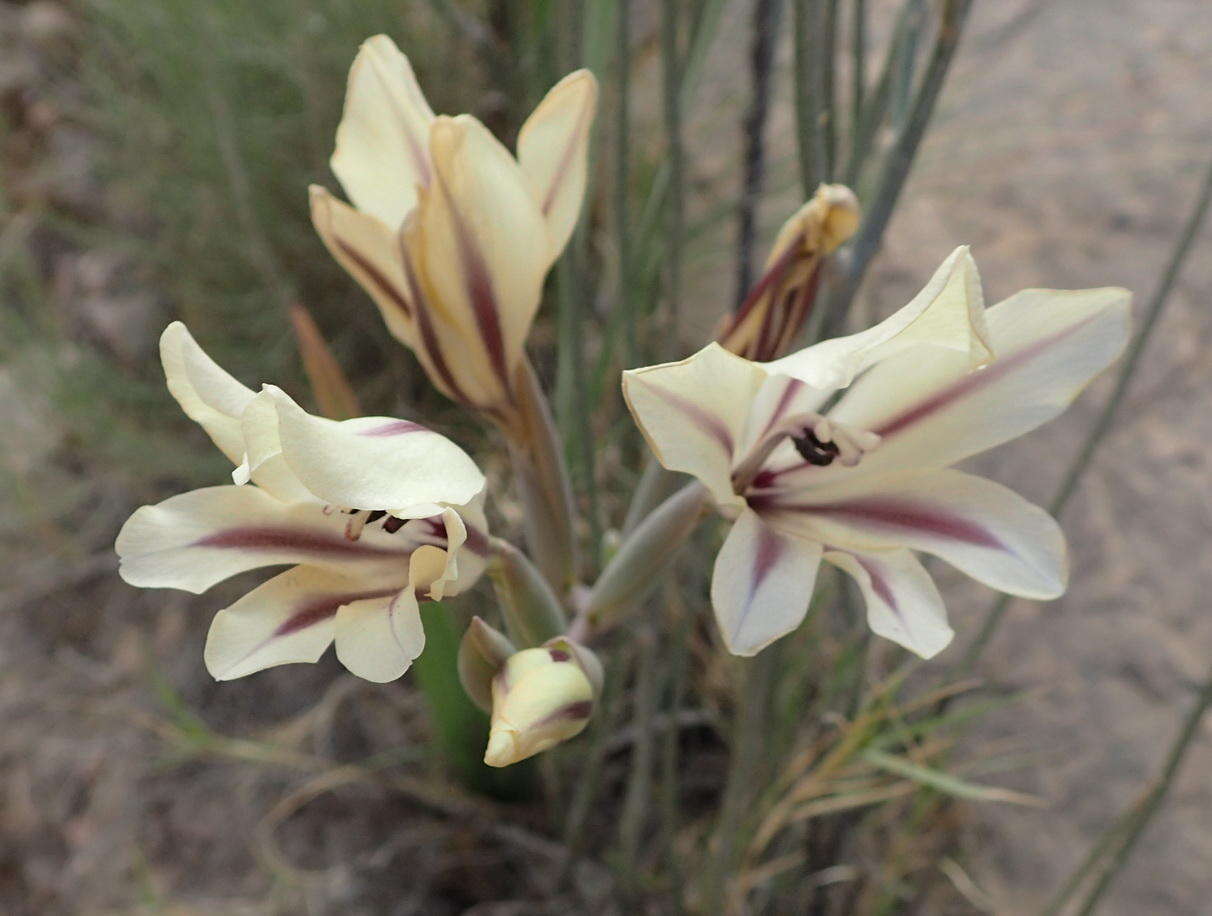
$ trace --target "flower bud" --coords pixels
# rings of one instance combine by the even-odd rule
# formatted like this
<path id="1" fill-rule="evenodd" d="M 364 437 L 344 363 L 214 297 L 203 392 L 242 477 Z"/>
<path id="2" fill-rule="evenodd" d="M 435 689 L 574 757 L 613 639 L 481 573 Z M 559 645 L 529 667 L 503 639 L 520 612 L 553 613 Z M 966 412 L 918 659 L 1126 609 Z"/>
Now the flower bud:
<path id="1" fill-rule="evenodd" d="M 492 682 L 497 673 L 503 668 L 508 658 L 517 652 L 516 646 L 505 636 L 475 615 L 470 623 L 460 643 L 457 659 L 458 674 L 463 687 L 471 700 L 485 712 L 492 712 Z"/>
<path id="2" fill-rule="evenodd" d="M 492 681 L 492 713 L 490 733 L 484 761 L 489 766 L 504 767 L 544 751 L 578 734 L 585 726 L 592 712 L 596 693 L 594 682 L 601 670 L 589 650 L 561 637 L 552 645 L 524 650 L 511 656 Z"/>
<path id="3" fill-rule="evenodd" d="M 821 184 L 813 197 L 784 223 L 773 246 L 762 275 L 739 307 L 722 321 L 716 339 L 725 349 L 754 361 L 770 361 L 783 354 L 803 327 L 813 307 L 820 284 L 820 273 L 823 261 L 851 237 L 858 228 L 861 216 L 857 198 L 849 188 L 838 184 Z"/>
<path id="4" fill-rule="evenodd" d="M 708 493 L 703 487 L 691 484 L 667 499 L 636 527 L 625 539 L 594 585 L 586 603 L 586 616 L 593 631 L 605 629 L 622 614 L 633 608 L 660 580 L 661 576 L 678 554 L 677 548 L 694 532 L 707 501 Z"/>

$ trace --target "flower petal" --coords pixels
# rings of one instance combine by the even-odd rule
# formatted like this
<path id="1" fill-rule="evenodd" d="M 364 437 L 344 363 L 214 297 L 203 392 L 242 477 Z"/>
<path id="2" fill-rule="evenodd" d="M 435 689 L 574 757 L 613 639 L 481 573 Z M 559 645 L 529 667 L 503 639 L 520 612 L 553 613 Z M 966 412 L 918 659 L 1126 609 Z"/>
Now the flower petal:
<path id="1" fill-rule="evenodd" d="M 518 138 L 518 161 L 545 218 L 551 239 L 552 258 L 562 251 L 576 224 L 586 186 L 588 145 L 598 97 L 598 82 L 589 70 L 578 70 L 559 81 L 547 94 L 521 128 Z"/>
<path id="2" fill-rule="evenodd" d="M 274 666 L 295 662 L 316 662 L 333 640 L 335 615 L 342 605 L 392 594 L 397 590 L 368 589 L 363 583 L 330 572 L 302 566 L 287 571 L 267 581 L 215 616 L 208 633 L 204 654 L 207 670 L 218 680 L 230 680 Z"/>
<path id="3" fill-rule="evenodd" d="M 244 461 L 232 474 L 233 481 L 239 485 L 253 483 L 283 503 L 303 502 L 318 503 L 317 499 L 297 478 L 286 463 L 281 451 L 276 404 L 277 397 L 287 396 L 271 386 L 267 386 L 265 390 L 256 395 L 247 405 L 241 418 L 241 429 L 245 447 Z"/>
<path id="4" fill-rule="evenodd" d="M 950 643 L 954 634 L 947 622 L 943 601 L 931 577 L 909 550 L 865 551 L 846 551 L 826 549 L 823 558 L 851 575 L 862 591 L 866 605 L 869 627 L 878 635 L 895 642 L 925 659 L 933 657 Z"/>
<path id="5" fill-rule="evenodd" d="M 883 439 L 879 447 L 865 458 L 860 470 L 873 471 L 893 468 L 946 466 L 1023 434 L 1060 415 L 1090 380 L 1117 357 L 1128 340 L 1130 325 L 1130 293 L 1120 288 L 1069 291 L 1025 290 L 986 311 L 989 333 L 997 359 L 986 367 L 972 372 L 960 357 L 931 348 L 917 348 L 875 367 L 855 383 L 829 416 L 879 434 Z"/>
<path id="6" fill-rule="evenodd" d="M 984 306 L 979 274 L 966 246 L 960 246 L 946 259 L 923 289 L 913 300 L 878 325 L 850 336 L 826 340 L 766 365 L 771 371 L 793 376 L 820 390 L 846 387 L 863 370 L 916 344 L 927 343 L 959 352 L 971 367 L 987 362 L 992 356 L 983 317 Z"/>
<path id="7" fill-rule="evenodd" d="M 629 409 L 658 460 L 667 469 L 691 474 L 700 479 L 720 505 L 743 505 L 732 489 L 731 472 L 752 400 L 766 377 L 761 368 L 713 343 L 683 361 L 624 371 L 622 387 Z"/>
<path id="8" fill-rule="evenodd" d="M 524 176 L 511 154 L 473 116 L 461 115 L 455 118 L 438 117 L 430 132 L 430 148 L 435 170 L 434 184 L 424 195 L 416 217 L 405 237 L 430 309 L 459 335 L 460 347 L 447 349 L 446 357 L 480 363 L 495 376 L 499 386 L 507 390 L 539 303 L 544 276 L 551 261 L 551 246 L 544 218 Z"/>
<path id="9" fill-rule="evenodd" d="M 335 621 L 335 643 L 337 657 L 350 672 L 361 678 L 378 683 L 393 681 L 403 675 L 424 647 L 425 637 L 416 596 L 411 585 L 394 594 L 364 599 L 342 605 L 337 611 Z"/>
<path id="10" fill-rule="evenodd" d="M 276 400 L 283 456 L 299 480 L 322 502 L 352 509 L 383 509 L 402 518 L 434 514 L 434 504 L 464 505 L 484 489 L 484 477 L 469 456 L 450 440 L 418 424 L 387 417 L 369 417 L 337 421 L 312 416 L 284 395 Z"/>
<path id="11" fill-rule="evenodd" d="M 370 296 L 378 308 L 391 334 L 411 348 L 416 348 L 417 335 L 414 325 L 413 312 L 415 304 L 410 301 L 397 234 L 377 217 L 356 210 L 332 196 L 325 188 L 313 184 L 309 189 L 311 217 L 315 228 L 331 254 Z"/>
<path id="12" fill-rule="evenodd" d="M 419 87 L 409 61 L 386 35 L 376 35 L 363 43 L 350 70 L 342 120 L 336 133 L 336 147 L 330 164 L 352 202 L 363 212 L 374 215 L 392 230 L 399 227 L 416 202 L 416 186 L 428 183 L 431 172 L 427 146 L 428 128 L 434 116 Z"/>
<path id="13" fill-rule="evenodd" d="M 121 559 L 119 573 L 129 584 L 142 587 L 170 587 L 198 593 L 237 573 L 267 566 L 301 563 L 345 570 L 399 586 L 406 577 L 409 558 L 421 543 L 443 543 L 420 519 L 391 534 L 377 526 L 365 526 L 356 541 L 345 536 L 350 517 L 313 503 L 284 504 L 255 486 L 220 486 L 185 492 L 153 506 L 141 506 L 124 525 L 114 545 Z"/>
<path id="14" fill-rule="evenodd" d="M 169 391 L 189 417 L 201 425 L 218 447 L 235 464 L 241 464 L 244 448 L 240 425 L 240 417 L 245 407 L 254 397 L 254 392 L 236 380 L 209 357 L 196 342 L 184 324 L 178 321 L 170 324 L 160 337 L 160 353 Z"/>
<path id="15" fill-rule="evenodd" d="M 759 507 L 772 526 L 847 549 L 887 549 L 904 547 L 935 554 L 986 585 L 1011 594 L 1040 599 L 1052 599 L 1064 592 L 1067 581 L 1067 564 L 1064 537 L 1057 523 L 1044 511 L 1007 488 L 986 479 L 948 469 L 861 478 L 849 485 L 777 496 Z"/>
<path id="16" fill-rule="evenodd" d="M 716 559 L 711 586 L 711 599 L 726 647 L 735 655 L 750 656 L 797 627 L 805 616 L 811 599 L 822 549 L 818 542 L 778 532 L 750 510 L 744 510 L 734 523 Z"/>

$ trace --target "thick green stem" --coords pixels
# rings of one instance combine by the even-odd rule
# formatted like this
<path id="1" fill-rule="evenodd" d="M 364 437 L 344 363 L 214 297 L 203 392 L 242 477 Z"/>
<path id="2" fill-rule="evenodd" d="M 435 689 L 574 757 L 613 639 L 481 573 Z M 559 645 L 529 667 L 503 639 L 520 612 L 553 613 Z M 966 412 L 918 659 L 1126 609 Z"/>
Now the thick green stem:
<path id="1" fill-rule="evenodd" d="M 489 718 L 467 697 L 458 676 L 458 652 L 460 636 L 450 609 L 437 601 L 422 605 L 422 618 L 426 639 L 425 649 L 413 664 L 415 680 L 426 700 L 433 728 L 434 749 L 443 769 L 448 770 L 460 782 L 479 793 L 502 799 L 520 799 L 533 795 L 533 770 L 526 764 L 499 770 L 488 766 L 482 760 L 488 733 Z"/>
<path id="2" fill-rule="evenodd" d="M 529 553 L 561 599 L 567 595 L 577 577 L 577 544 L 572 493 L 563 450 L 547 401 L 529 360 L 524 360 L 517 373 L 513 422 L 503 424 L 520 499 L 524 508 L 524 525 Z"/>

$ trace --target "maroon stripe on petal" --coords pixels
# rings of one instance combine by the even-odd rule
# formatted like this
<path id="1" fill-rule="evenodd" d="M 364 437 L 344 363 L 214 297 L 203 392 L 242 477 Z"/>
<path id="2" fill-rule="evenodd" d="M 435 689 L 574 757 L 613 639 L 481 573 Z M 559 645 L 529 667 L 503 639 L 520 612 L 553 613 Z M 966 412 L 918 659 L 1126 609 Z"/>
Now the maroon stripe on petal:
<path id="1" fill-rule="evenodd" d="M 910 408 L 884 422 L 871 431 L 885 439 L 899 433 L 987 385 L 995 382 L 1039 356 L 1050 347 L 1066 339 L 1076 333 L 1099 316 L 1093 315 L 1079 323 L 1055 333 L 1009 356 L 996 360 L 988 366 L 969 373 Z"/>
<path id="2" fill-rule="evenodd" d="M 761 585 L 774 567 L 782 552 L 782 544 L 778 537 L 765 525 L 761 524 L 758 530 L 758 543 L 753 559 L 749 593 L 750 602 Z"/>
<path id="3" fill-rule="evenodd" d="M 360 431 L 358 435 L 372 437 L 392 437 L 415 432 L 429 432 L 427 428 L 420 424 L 411 421 L 401 420 L 393 420 L 381 425 Z"/>
<path id="4" fill-rule="evenodd" d="M 649 387 L 660 397 L 680 411 L 699 429 L 714 440 L 730 455 L 733 451 L 734 445 L 731 433 L 720 419 L 696 403 L 660 386 L 649 383 Z"/>
<path id="5" fill-rule="evenodd" d="M 439 173 L 438 181 L 449 206 L 465 276 L 465 287 L 471 302 L 480 337 L 494 370 L 506 389 L 511 386 L 505 360 L 504 340 L 500 322 L 499 307 L 488 268 L 467 227 L 466 219 L 459 209 L 445 182 Z"/>
<path id="6" fill-rule="evenodd" d="M 411 316 L 411 310 L 405 296 L 376 267 L 353 248 L 338 238 L 334 238 L 334 243 L 344 257 L 351 261 L 367 278 L 373 286 L 387 298 L 407 316 Z"/>
<path id="7" fill-rule="evenodd" d="M 330 534 L 290 528 L 267 526 L 246 526 L 222 530 L 193 542 L 190 546 L 277 553 L 284 552 L 308 555 L 350 558 L 370 558 L 379 557 L 402 558 L 412 553 L 407 547 L 386 547 L 367 544 L 360 541 L 351 541 L 339 534 Z"/>
<path id="8" fill-rule="evenodd" d="M 894 530 L 916 531 L 947 539 L 995 549 L 1007 549 L 1006 545 L 987 528 L 971 520 L 931 505 L 905 499 L 873 497 L 834 504 L 796 505 L 772 504 L 771 508 L 800 511 L 810 515 L 821 515 L 835 518 L 842 522 L 857 522 Z"/>
<path id="9" fill-rule="evenodd" d="M 871 581 L 871 587 L 878 596 L 903 622 L 895 595 L 888 582 L 882 574 L 878 566 L 865 560 L 861 556 L 854 555 L 857 561 L 867 573 Z"/>
<path id="10" fill-rule="evenodd" d="M 398 593 L 401 589 L 388 589 L 375 591 L 320 595 L 311 597 L 298 605 L 292 615 L 281 623 L 273 632 L 272 637 L 280 637 L 292 634 L 334 616 L 341 606 L 360 600 L 383 597 Z"/>
<path id="11" fill-rule="evenodd" d="M 547 217 L 550 213 L 557 193 L 572 165 L 578 145 L 578 139 L 588 128 L 586 122 L 589 117 L 590 110 L 589 106 L 583 106 L 578 116 L 576 127 L 570 136 L 570 141 L 561 152 L 559 163 L 555 171 L 551 182 L 544 195 L 541 206 L 541 212 Z"/>
<path id="12" fill-rule="evenodd" d="M 421 336 L 421 344 L 441 383 L 446 389 L 446 393 L 455 400 L 466 405 L 475 406 L 459 385 L 450 369 L 435 331 L 430 314 L 406 246 L 402 247 L 402 261 L 406 282 L 417 306 L 417 326 Z"/>

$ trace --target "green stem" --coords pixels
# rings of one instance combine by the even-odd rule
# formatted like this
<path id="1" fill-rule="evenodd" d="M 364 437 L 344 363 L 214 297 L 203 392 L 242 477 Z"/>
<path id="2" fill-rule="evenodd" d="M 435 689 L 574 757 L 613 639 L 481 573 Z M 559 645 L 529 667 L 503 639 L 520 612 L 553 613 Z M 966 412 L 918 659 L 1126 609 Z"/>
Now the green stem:
<path id="1" fill-rule="evenodd" d="M 533 368 L 528 360 L 524 360 L 517 374 L 514 420 L 501 426 L 508 440 L 510 457 L 520 498 L 524 508 L 524 524 L 529 552 L 562 600 L 576 581 L 578 559 L 574 507 L 564 450 L 547 401 Z"/>
<path id="2" fill-rule="evenodd" d="M 818 3 L 813 0 L 795 0 L 793 11 L 794 87 L 797 144 L 802 194 L 806 200 L 813 194 L 822 177 L 820 126 L 818 116 L 819 96 L 812 43 L 812 37 L 818 20 Z"/>
<path id="3" fill-rule="evenodd" d="M 662 8 L 661 38 L 664 99 L 664 118 L 670 173 L 667 223 L 666 280 L 669 337 L 676 348 L 681 306 L 682 252 L 685 216 L 684 189 L 684 141 L 682 129 L 682 101 L 681 84 L 683 67 L 679 45 L 679 0 L 664 0 Z"/>
<path id="4" fill-rule="evenodd" d="M 636 366 L 638 358 L 638 322 L 631 276 L 630 239 L 631 230 L 628 201 L 630 180 L 630 148 L 632 140 L 630 132 L 630 0 L 617 0 L 615 71 L 616 87 L 614 177 L 613 198 L 615 243 L 618 261 L 618 302 L 616 307 L 624 317 L 625 352 L 624 357 L 627 366 Z"/>
<path id="5" fill-rule="evenodd" d="M 865 213 L 862 226 L 852 246 L 850 267 L 834 292 L 830 306 L 840 314 L 845 314 L 873 256 L 879 249 L 884 232 L 897 204 L 902 189 L 930 120 L 959 43 L 972 0 L 944 0 L 938 31 L 925 74 L 910 106 L 906 121 L 885 161 L 875 196 Z"/>
<path id="6" fill-rule="evenodd" d="M 857 136 L 863 113 L 865 97 L 867 32 L 867 17 L 866 0 L 853 0 L 851 28 L 851 62 L 852 66 L 851 77 L 851 110 L 850 127 L 852 144 Z M 853 145 L 850 153 L 853 161 Z"/>
<path id="7" fill-rule="evenodd" d="M 1049 507 L 1049 513 L 1055 517 L 1061 515 L 1089 466 L 1094 455 L 1110 430 L 1148 343 L 1168 300 L 1174 284 L 1198 234 L 1212 199 L 1212 163 L 1210 163 L 1194 207 L 1190 213 L 1158 284 L 1151 297 L 1139 332 L 1131 344 L 1122 364 L 1114 389 L 1077 455 L 1067 471 Z M 1000 596 L 991 607 L 979 633 L 969 648 L 961 664 L 961 671 L 970 671 L 975 665 L 1000 624 L 1012 600 L 1010 596 Z"/>
<path id="8" fill-rule="evenodd" d="M 533 769 L 528 762 L 504 769 L 488 767 L 482 761 L 489 723 L 488 718 L 466 695 L 457 675 L 457 659 L 460 637 L 450 609 L 437 602 L 423 604 L 421 611 L 426 640 L 425 649 L 413 664 L 414 676 L 428 707 L 433 728 L 435 757 L 462 783 L 477 792 L 504 800 L 529 798 L 534 790 Z"/>

